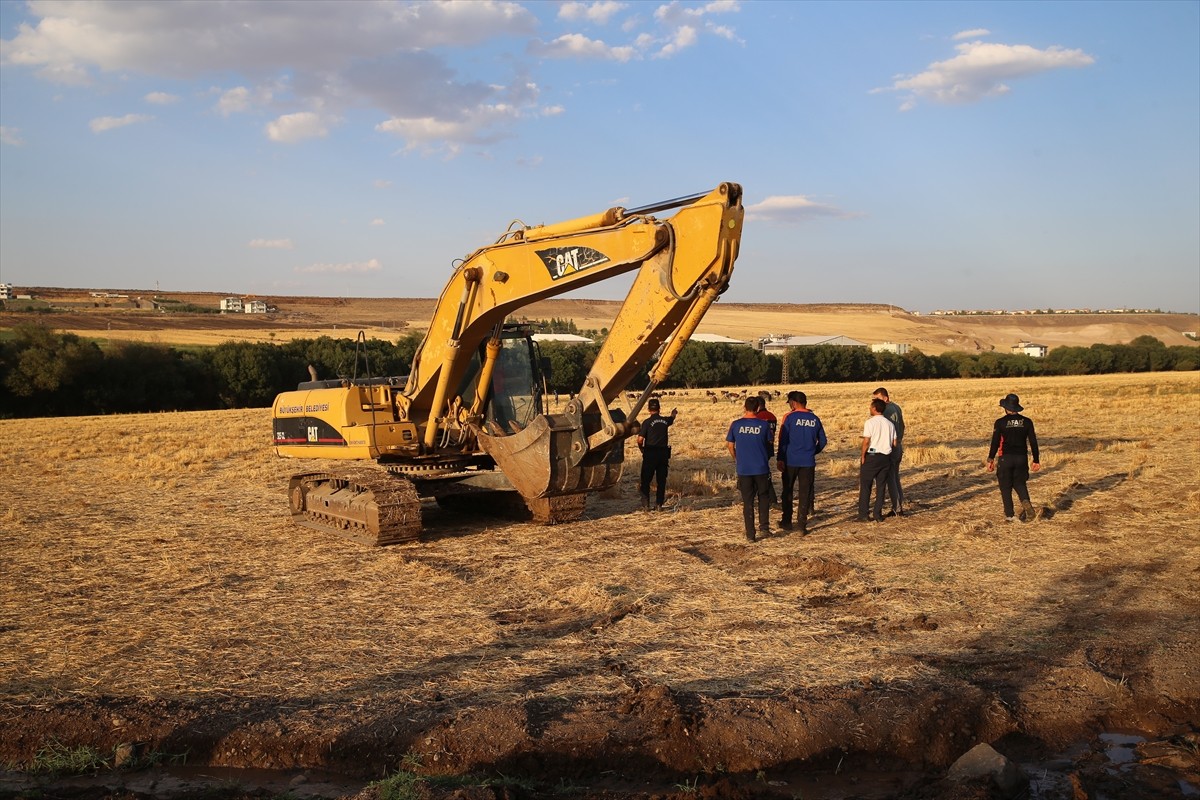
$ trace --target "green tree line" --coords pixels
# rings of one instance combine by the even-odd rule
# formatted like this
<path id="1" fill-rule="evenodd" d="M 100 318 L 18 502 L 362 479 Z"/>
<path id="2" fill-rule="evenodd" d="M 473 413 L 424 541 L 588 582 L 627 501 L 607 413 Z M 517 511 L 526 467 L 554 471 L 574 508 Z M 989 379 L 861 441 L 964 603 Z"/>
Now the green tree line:
<path id="1" fill-rule="evenodd" d="M 100 414 L 270 406 L 274 396 L 309 378 L 308 365 L 313 365 L 321 378 L 406 375 L 423 334 L 414 331 L 393 342 L 322 337 L 281 343 L 230 342 L 211 347 L 178 347 L 132 342 L 100 347 L 96 342 L 34 324 L 23 324 L 0 342 L 0 417 Z M 1055 348 L 1042 360 L 1023 355 L 951 352 L 932 357 L 915 350 L 902 356 L 856 347 L 819 346 L 787 350 L 788 383 L 963 377 L 1006 377 L 1200 369 L 1200 354 L 1194 346 L 1167 346 L 1153 337 L 1141 336 L 1129 344 Z M 710 388 L 781 383 L 783 357 L 729 344 L 689 342 L 683 349 L 664 388 Z M 564 394 L 578 390 L 597 356 L 600 346 L 544 342 L 538 348 L 550 367 L 549 389 Z M 630 388 L 644 388 L 650 364 L 644 366 Z"/>

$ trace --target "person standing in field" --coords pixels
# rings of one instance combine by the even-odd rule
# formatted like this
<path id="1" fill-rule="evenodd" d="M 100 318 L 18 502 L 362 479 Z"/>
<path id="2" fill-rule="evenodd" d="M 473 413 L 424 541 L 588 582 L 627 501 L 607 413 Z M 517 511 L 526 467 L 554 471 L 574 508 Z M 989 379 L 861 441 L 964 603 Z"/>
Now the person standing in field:
<path id="1" fill-rule="evenodd" d="M 903 443 L 905 427 L 902 409 L 896 403 L 891 401 L 887 389 L 880 386 L 871 396 L 875 399 L 882 399 L 885 404 L 884 416 L 892 422 L 896 430 L 896 442 L 890 455 L 890 468 L 886 486 L 891 506 L 887 516 L 903 515 L 903 493 L 899 477 L 899 469 L 903 454 Z"/>
<path id="2" fill-rule="evenodd" d="M 767 409 L 767 396 L 765 392 L 761 392 L 757 397 L 758 405 L 756 417 L 768 422 L 770 430 L 770 447 L 773 454 L 776 445 L 778 424 L 778 418 Z M 774 486 L 773 477 L 768 473 L 770 502 L 772 506 L 778 505 L 779 499 Z"/>
<path id="3" fill-rule="evenodd" d="M 895 425 L 884 416 L 885 402 L 880 399 L 872 399 L 869 408 L 870 415 L 864 426 L 861 443 L 860 470 L 860 486 L 857 522 L 873 521 L 883 522 L 882 512 L 884 488 L 890 468 L 890 455 L 896 440 Z M 874 517 L 868 515 L 872 484 L 875 485 Z"/>
<path id="4" fill-rule="evenodd" d="M 755 504 L 758 508 L 758 532 L 762 537 L 770 534 L 768 515 L 770 508 L 770 466 L 771 444 L 769 423 L 757 417 L 758 397 L 748 397 L 744 402 L 744 415 L 733 421 L 726 436 L 727 449 L 736 463 L 737 483 L 742 500 L 745 532 L 746 539 L 751 542 L 756 541 L 755 526 Z"/>
<path id="5" fill-rule="evenodd" d="M 646 406 L 650 414 L 642 425 L 637 440 L 637 445 L 643 456 L 640 477 L 639 489 L 642 510 L 650 510 L 650 485 L 652 478 L 655 482 L 655 509 L 661 511 L 665 500 L 666 485 L 671 451 L 668 438 L 668 430 L 677 417 L 677 409 L 672 409 L 670 416 L 666 417 L 660 415 L 660 401 L 656 398 L 651 398 Z"/>
<path id="6" fill-rule="evenodd" d="M 802 535 L 808 534 L 807 526 L 814 490 L 815 468 L 815 458 L 826 446 L 827 438 L 820 419 L 811 411 L 807 409 L 807 398 L 804 392 L 791 390 L 786 397 L 791 410 L 784 418 L 779 430 L 777 465 L 783 476 L 781 529 L 792 530 L 793 503 L 793 489 L 798 492 L 798 514 L 799 530 Z"/>
<path id="7" fill-rule="evenodd" d="M 1030 465 L 1028 458 L 1032 453 L 1032 472 L 1040 471 L 1039 449 L 1033 421 L 1019 414 L 1023 409 L 1016 394 L 1009 393 L 998 404 L 1007 412 L 994 425 L 986 466 L 988 472 L 996 471 L 1006 520 L 1011 522 L 1016 518 L 1012 495 L 1014 488 L 1022 506 L 1020 519 L 1026 522 L 1031 521 L 1037 516 L 1027 488 Z"/>

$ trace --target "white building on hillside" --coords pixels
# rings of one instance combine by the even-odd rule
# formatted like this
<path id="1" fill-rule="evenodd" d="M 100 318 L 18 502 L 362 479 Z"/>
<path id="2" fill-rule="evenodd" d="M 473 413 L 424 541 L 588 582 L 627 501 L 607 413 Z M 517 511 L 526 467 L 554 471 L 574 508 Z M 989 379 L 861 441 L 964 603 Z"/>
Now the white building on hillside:
<path id="1" fill-rule="evenodd" d="M 1023 341 L 1012 347 L 1010 351 L 1014 354 L 1024 354 L 1036 358 L 1040 358 L 1045 357 L 1048 351 L 1048 346 L 1046 345 Z"/>
<path id="2" fill-rule="evenodd" d="M 555 342 L 569 344 L 589 344 L 594 343 L 592 339 L 574 334 L 546 333 L 533 334 L 531 338 L 536 342 Z"/>
<path id="3" fill-rule="evenodd" d="M 264 314 L 267 313 L 267 305 L 265 301 L 257 300 L 252 300 L 250 301 L 246 301 L 243 305 L 243 312 L 253 314 L 260 313 Z"/>
<path id="4" fill-rule="evenodd" d="M 881 352 L 888 352 L 903 355 L 911 351 L 911 345 L 906 343 L 883 342 L 871 345 L 871 351 L 876 353 Z"/>
<path id="5" fill-rule="evenodd" d="M 738 346 L 749 346 L 750 342 L 738 339 L 723 336 L 716 334 L 695 333 L 690 337 L 689 341 L 694 341 L 708 343 L 728 344 Z"/>
<path id="6" fill-rule="evenodd" d="M 0 283 L 0 300 L 11 300 L 14 296 L 14 284 Z"/>
<path id="7" fill-rule="evenodd" d="M 783 354 L 788 348 L 826 345 L 843 346 L 868 347 L 866 343 L 841 335 L 818 335 L 814 336 L 769 336 L 759 340 L 760 348 L 766 354 Z"/>
<path id="8" fill-rule="evenodd" d="M 232 312 L 241 313 L 243 310 L 243 303 L 241 298 L 235 297 L 231 297 L 220 300 L 220 310 L 223 312 Z"/>

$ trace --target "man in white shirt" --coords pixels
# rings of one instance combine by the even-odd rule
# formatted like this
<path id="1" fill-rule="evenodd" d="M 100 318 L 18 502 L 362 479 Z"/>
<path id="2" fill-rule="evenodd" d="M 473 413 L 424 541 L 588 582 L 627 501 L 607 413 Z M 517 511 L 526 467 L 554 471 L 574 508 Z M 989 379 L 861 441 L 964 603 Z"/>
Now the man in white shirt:
<path id="1" fill-rule="evenodd" d="M 870 415 L 864 426 L 861 445 L 860 472 L 860 487 L 857 522 L 866 522 L 872 519 L 868 514 L 872 482 L 875 486 L 874 521 L 883 522 L 882 512 L 884 491 L 891 465 L 890 455 L 896 443 L 896 429 L 892 422 L 883 415 L 887 404 L 877 397 L 870 402 Z"/>

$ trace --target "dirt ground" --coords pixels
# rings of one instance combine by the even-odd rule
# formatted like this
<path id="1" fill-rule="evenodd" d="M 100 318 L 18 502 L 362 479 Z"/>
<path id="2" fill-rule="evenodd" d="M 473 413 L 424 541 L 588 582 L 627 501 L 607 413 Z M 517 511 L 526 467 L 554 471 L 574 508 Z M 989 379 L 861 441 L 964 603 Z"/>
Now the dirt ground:
<path id="1" fill-rule="evenodd" d="M 1050 799 L 1190 797 L 1200 789 L 1200 436 L 1200 382 L 1193 373 L 1006 380 L 903 382 L 889 387 L 909 420 L 904 472 L 909 513 L 878 524 L 855 524 L 857 438 L 873 385 L 804 386 L 832 441 L 818 468 L 817 514 L 807 538 L 783 532 L 747 545 L 721 435 L 738 408 L 700 392 L 663 397 L 680 408 L 666 511 L 636 512 L 636 449 L 619 488 L 590 501 L 584 520 L 552 527 L 459 514 L 429 505 L 421 542 L 376 550 L 291 525 L 283 503 L 287 475 L 310 466 L 271 455 L 267 410 L 0 421 L 0 496 L 0 765 L 0 796 L 181 798 L 185 797 L 726 798 L 994 798 L 1006 796 L 994 782 L 955 783 L 947 775 L 955 760 L 979 743 L 989 744 L 1024 772 L 1015 796 Z M 1039 520 L 1005 523 L 993 479 L 981 469 L 997 399 L 1018 391 L 1039 429 L 1045 469 L 1030 481 Z M 88 748 L 108 764 L 79 778 L 36 772 L 52 749 Z M 414 794 L 387 794 L 398 784 L 368 785 L 388 775 L 405 777 Z"/>

